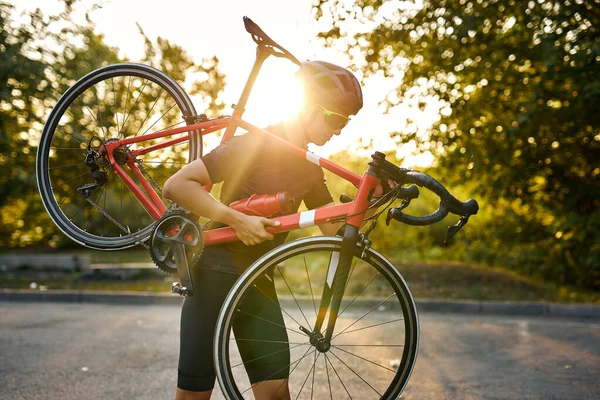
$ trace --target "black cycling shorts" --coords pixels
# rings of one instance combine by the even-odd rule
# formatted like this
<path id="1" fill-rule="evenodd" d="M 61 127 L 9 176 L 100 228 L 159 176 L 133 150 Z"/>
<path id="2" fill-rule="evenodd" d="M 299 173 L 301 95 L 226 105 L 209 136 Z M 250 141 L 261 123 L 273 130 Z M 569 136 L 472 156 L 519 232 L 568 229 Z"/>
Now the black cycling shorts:
<path id="1" fill-rule="evenodd" d="M 195 294 L 185 299 L 182 307 L 180 339 L 180 351 L 178 375 L 178 388 L 190 391 L 207 391 L 213 389 L 216 377 L 213 362 L 213 343 L 216 321 L 223 301 L 239 275 L 213 269 L 208 264 L 205 269 L 202 265 L 192 270 Z M 245 298 L 235 319 L 233 327 L 236 339 L 245 339 L 260 338 L 261 342 L 239 340 L 237 343 L 251 383 L 255 383 L 265 380 L 288 378 L 290 359 L 287 342 L 288 338 L 272 281 L 264 278 L 259 285 L 260 290 L 254 290 Z M 268 357 L 260 357 L 267 354 L 273 354 Z M 273 322 L 268 324 L 265 320 Z"/>

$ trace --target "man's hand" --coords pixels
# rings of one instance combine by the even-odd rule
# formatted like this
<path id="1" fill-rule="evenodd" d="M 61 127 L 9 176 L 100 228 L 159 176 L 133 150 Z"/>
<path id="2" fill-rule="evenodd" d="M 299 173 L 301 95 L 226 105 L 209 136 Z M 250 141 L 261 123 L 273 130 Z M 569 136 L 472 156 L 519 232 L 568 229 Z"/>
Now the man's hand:
<path id="1" fill-rule="evenodd" d="M 231 226 L 236 232 L 237 237 L 246 245 L 255 245 L 267 240 L 273 240 L 274 236 L 266 230 L 266 227 L 275 227 L 280 225 L 279 221 L 270 220 L 266 218 L 257 216 L 249 216 L 240 213 L 235 223 L 232 223 Z"/>
<path id="2" fill-rule="evenodd" d="M 384 191 L 383 186 L 380 182 L 374 192 L 373 196 L 377 199 L 387 193 L 385 192 Z M 390 189 L 390 190 L 395 188 L 397 186 L 396 182 L 390 179 L 389 178 L 387 182 Z"/>

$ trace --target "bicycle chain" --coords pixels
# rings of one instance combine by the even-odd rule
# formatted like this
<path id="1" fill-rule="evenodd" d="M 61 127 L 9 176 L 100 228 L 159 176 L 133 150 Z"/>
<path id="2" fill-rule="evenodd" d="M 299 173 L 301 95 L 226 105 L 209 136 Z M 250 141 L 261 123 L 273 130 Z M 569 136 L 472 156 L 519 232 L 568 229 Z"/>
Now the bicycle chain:
<path id="1" fill-rule="evenodd" d="M 148 250 L 150 250 L 150 246 L 144 243 L 144 239 L 127 229 L 93 201 L 89 198 L 85 198 L 93 207 L 99 211 L 119 228 L 126 233 L 132 236 L 137 240 L 136 244 L 140 244 L 141 245 Z M 136 160 L 142 172 L 146 177 L 150 179 L 151 183 L 157 191 L 161 192 L 160 185 L 156 181 L 149 173 L 144 166 L 142 160 Z M 167 199 L 169 203 L 169 211 L 173 208 L 175 204 Z M 155 222 L 151 225 L 156 225 L 156 220 Z"/>
<path id="2" fill-rule="evenodd" d="M 158 192 L 162 192 L 162 190 L 159 185 L 156 181 L 148 172 L 145 168 L 142 160 L 136 160 L 143 174 L 149 178 L 152 184 Z M 171 201 L 167 199 L 167 200 L 171 205 L 172 203 Z"/>
<path id="3" fill-rule="evenodd" d="M 106 217 L 118 227 L 125 232 L 137 239 L 139 241 L 135 244 L 140 244 L 148 250 L 150 250 L 150 249 L 149 245 L 145 244 L 143 238 L 141 238 L 137 235 L 131 232 L 127 229 L 121 224 L 112 217 L 100 207 L 92 200 L 89 198 L 85 198 L 85 200 L 89 202 L 94 207 L 98 210 Z M 157 224 L 154 221 L 152 225 L 153 225 Z"/>

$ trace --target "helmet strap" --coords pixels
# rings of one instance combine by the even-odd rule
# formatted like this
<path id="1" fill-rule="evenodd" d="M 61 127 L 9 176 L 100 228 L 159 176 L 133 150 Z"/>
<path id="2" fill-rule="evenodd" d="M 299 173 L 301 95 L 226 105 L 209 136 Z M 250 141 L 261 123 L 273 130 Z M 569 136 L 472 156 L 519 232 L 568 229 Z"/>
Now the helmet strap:
<path id="1" fill-rule="evenodd" d="M 304 125 L 304 133 L 303 131 L 305 143 L 307 144 L 310 142 L 308 134 L 308 126 L 311 125 L 314 119 L 317 112 L 317 107 L 318 106 L 314 105 L 310 114 L 308 118 L 307 117 L 307 121 Z"/>

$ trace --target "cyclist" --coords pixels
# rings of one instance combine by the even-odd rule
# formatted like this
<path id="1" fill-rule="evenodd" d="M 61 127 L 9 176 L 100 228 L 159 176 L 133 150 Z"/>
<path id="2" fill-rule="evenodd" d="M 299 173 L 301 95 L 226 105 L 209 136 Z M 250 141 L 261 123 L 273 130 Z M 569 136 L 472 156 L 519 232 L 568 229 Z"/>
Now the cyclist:
<path id="1" fill-rule="evenodd" d="M 254 194 L 273 194 L 287 190 L 297 201 L 295 213 L 301 199 L 309 209 L 325 206 L 333 202 L 320 167 L 288 153 L 258 133 L 251 132 L 231 139 L 204 156 L 181 169 L 166 182 L 163 192 L 166 197 L 196 214 L 210 218 L 213 222 L 232 226 L 241 242 L 205 248 L 199 264 L 192 271 L 196 294 L 185 299 L 182 307 L 179 367 L 176 399 L 209 399 L 215 382 L 212 352 L 215 324 L 221 306 L 228 292 L 239 275 L 260 256 L 284 242 L 287 233 L 271 235 L 265 228 L 279 224 L 264 217 L 246 215 L 227 207 L 231 202 L 249 197 Z M 323 61 L 305 61 L 298 72 L 304 88 L 305 104 L 297 116 L 265 129 L 300 147 L 305 147 L 309 143 L 323 145 L 334 135 L 338 135 L 349 120 L 349 116 L 357 113 L 363 104 L 361 87 L 354 75 L 344 68 Z M 289 352 L 282 351 L 268 360 L 256 360 L 247 371 L 256 399 L 280 399 L 289 398 L 287 379 L 289 372 Z M 253 329 L 270 330 L 274 342 L 287 342 L 286 330 L 250 317 L 234 327 L 236 337 L 252 336 Z M 281 311 L 261 295 L 248 299 L 248 307 L 263 320 L 282 321 Z M 202 186 L 223 181 L 220 203 L 214 199 Z M 340 223 L 320 225 L 324 235 L 334 235 L 340 227 Z M 252 356 L 253 348 L 238 342 L 239 350 L 245 360 Z M 265 280 L 266 284 L 261 290 L 277 302 L 272 282 Z"/>

